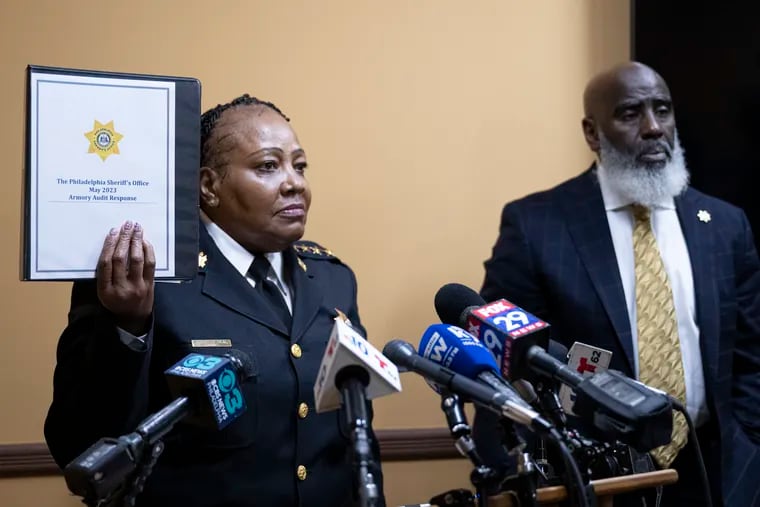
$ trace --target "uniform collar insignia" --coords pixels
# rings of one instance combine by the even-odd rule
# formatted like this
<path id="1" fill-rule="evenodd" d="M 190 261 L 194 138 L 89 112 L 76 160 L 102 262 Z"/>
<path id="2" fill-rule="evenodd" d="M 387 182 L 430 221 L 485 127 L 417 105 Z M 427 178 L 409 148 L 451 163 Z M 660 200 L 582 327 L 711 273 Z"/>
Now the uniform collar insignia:
<path id="1" fill-rule="evenodd" d="M 295 244 L 293 246 L 297 253 L 307 257 L 329 259 L 335 257 L 335 254 L 330 250 L 312 242 L 303 241 Z"/>

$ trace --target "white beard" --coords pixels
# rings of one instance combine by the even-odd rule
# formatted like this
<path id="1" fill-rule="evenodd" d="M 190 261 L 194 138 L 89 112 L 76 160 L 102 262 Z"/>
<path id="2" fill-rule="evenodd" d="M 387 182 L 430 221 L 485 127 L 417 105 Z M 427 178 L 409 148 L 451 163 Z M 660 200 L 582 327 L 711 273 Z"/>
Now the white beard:
<path id="1" fill-rule="evenodd" d="M 670 159 L 661 167 L 652 167 L 636 162 L 636 156 L 616 149 L 599 131 L 600 145 L 599 159 L 608 175 L 607 181 L 616 191 L 633 202 L 649 207 L 679 195 L 687 188 L 689 181 L 689 175 L 686 165 L 683 151 L 676 131 L 674 138 L 674 145 Z"/>

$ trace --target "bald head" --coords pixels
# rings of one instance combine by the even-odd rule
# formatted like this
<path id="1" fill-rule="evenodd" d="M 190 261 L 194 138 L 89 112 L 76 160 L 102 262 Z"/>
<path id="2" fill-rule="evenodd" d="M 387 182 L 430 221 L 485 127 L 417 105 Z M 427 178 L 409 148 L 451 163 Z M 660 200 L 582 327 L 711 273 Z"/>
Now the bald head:
<path id="1" fill-rule="evenodd" d="M 584 117 L 582 124 L 585 138 L 592 151 L 599 153 L 601 135 L 620 151 L 634 155 L 644 164 L 653 164 L 664 163 L 669 156 L 672 149 L 675 132 L 675 123 L 670 92 L 663 78 L 651 68 L 638 62 L 626 62 L 601 73 L 590 80 L 584 92 Z M 668 146 L 667 153 L 661 153 L 662 146 Z"/>
<path id="2" fill-rule="evenodd" d="M 666 83 L 660 75 L 650 67 L 638 62 L 625 62 L 598 74 L 589 81 L 584 92 L 584 115 L 593 117 L 595 111 L 602 105 L 610 100 L 610 96 L 621 87 L 629 83 L 647 82 L 652 84 L 656 83 L 668 90 Z"/>

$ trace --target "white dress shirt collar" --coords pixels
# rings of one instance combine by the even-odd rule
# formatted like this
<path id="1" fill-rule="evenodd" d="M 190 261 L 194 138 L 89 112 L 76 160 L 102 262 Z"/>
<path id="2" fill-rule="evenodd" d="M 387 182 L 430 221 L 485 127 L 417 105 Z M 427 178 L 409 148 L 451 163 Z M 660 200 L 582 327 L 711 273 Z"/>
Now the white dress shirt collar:
<path id="1" fill-rule="evenodd" d="M 201 211 L 200 213 L 201 219 L 207 231 L 212 238 L 217 247 L 224 256 L 242 276 L 246 277 L 255 256 L 248 251 L 231 237 L 220 227 Z M 282 252 L 274 252 L 265 254 L 272 267 L 268 278 L 274 282 L 282 291 L 286 286 L 284 282 Z"/>

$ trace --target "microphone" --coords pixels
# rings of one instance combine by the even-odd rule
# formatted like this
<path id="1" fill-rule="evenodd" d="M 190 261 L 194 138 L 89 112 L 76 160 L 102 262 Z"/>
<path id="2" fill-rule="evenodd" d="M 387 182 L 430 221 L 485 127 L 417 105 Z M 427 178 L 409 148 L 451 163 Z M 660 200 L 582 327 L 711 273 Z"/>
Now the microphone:
<path id="1" fill-rule="evenodd" d="M 240 416 L 246 407 L 238 382 L 242 382 L 254 376 L 255 370 L 250 356 L 236 349 L 223 357 L 197 354 L 191 354 L 165 371 L 167 381 L 171 395 L 177 399 L 186 398 L 192 406 L 186 415 L 182 418 L 184 422 L 198 426 L 221 430 Z M 153 426 L 160 433 L 162 419 L 157 419 L 148 429 L 148 433 L 152 433 Z M 171 424 L 170 418 L 166 418 L 164 424 Z"/>
<path id="2" fill-rule="evenodd" d="M 321 362 L 314 388 L 315 407 L 318 413 L 338 409 L 341 405 L 341 391 L 338 381 L 342 384 L 349 378 L 358 378 L 365 388 L 365 397 L 371 399 L 402 391 L 398 367 L 386 357 L 354 329 L 339 315 L 335 320 L 327 346 Z M 366 371 L 366 383 L 363 374 L 357 372 L 361 370 Z M 339 375 L 345 369 L 347 370 Z"/>
<path id="3" fill-rule="evenodd" d="M 464 396 L 476 404 L 531 428 L 538 433 L 548 438 L 555 443 L 562 456 L 574 486 L 569 485 L 569 489 L 573 490 L 578 498 L 578 506 L 588 506 L 587 492 L 577 465 L 569 449 L 562 439 L 562 435 L 550 424 L 531 409 L 524 409 L 524 402 L 518 404 L 508 397 L 489 386 L 483 385 L 423 357 L 417 354 L 413 346 L 401 340 L 391 340 L 383 349 L 384 354 L 396 363 L 429 379 L 455 393 Z"/>
<path id="4" fill-rule="evenodd" d="M 437 313 L 443 323 L 458 325 L 477 337 L 495 357 L 503 377 L 511 382 L 517 379 L 533 379 L 533 373 L 526 360 L 528 349 L 534 346 L 544 349 L 549 345 L 548 330 L 549 324 L 504 299 L 488 303 L 476 292 L 463 284 L 450 283 L 441 287 L 435 296 L 434 302 Z"/>
<path id="5" fill-rule="evenodd" d="M 353 448 L 354 466 L 358 479 L 361 505 L 370 507 L 376 505 L 379 499 L 379 492 L 370 468 L 373 462 L 369 433 L 370 423 L 367 411 L 367 400 L 402 390 L 397 367 L 357 332 L 352 327 L 342 312 L 338 312 L 319 371 L 314 387 L 315 406 L 318 413 L 336 409 L 343 405 L 345 416 L 350 429 Z"/>
<path id="6" fill-rule="evenodd" d="M 565 353 L 560 356 L 554 354 L 549 350 L 550 354 L 562 362 L 567 362 L 568 367 L 586 378 L 594 374 L 608 369 L 612 355 L 612 351 L 575 341 L 571 347 L 569 352 L 563 347 Z M 562 384 L 559 390 L 559 398 L 564 409 L 568 414 L 577 415 L 573 412 L 572 407 L 575 401 L 575 394 L 572 388 L 565 384 Z"/>
<path id="7" fill-rule="evenodd" d="M 498 367 L 491 353 L 474 337 L 464 330 L 454 325 L 438 324 L 433 324 L 425 331 L 419 345 L 420 355 L 425 358 L 449 368 L 453 371 L 491 387 L 524 408 L 531 408 L 517 392 L 498 375 Z M 437 390 L 434 384 L 433 388 Z"/>
<path id="8" fill-rule="evenodd" d="M 176 398 L 170 404 L 143 420 L 132 433 L 117 438 L 103 437 L 64 467 L 64 476 L 69 490 L 76 495 L 82 496 L 85 500 L 102 500 L 122 493 L 126 478 L 143 466 L 147 466 L 145 477 L 163 449 L 163 443 L 159 441 L 180 421 L 213 430 L 221 430 L 242 414 L 246 407 L 239 384 L 255 375 L 255 368 L 250 357 L 242 351 L 233 349 L 223 357 L 191 353 L 165 371 L 170 393 Z M 135 495 L 143 485 L 137 481 Z"/>
<path id="9" fill-rule="evenodd" d="M 435 324 L 430 326 L 421 339 L 419 349 L 422 356 L 439 364 L 445 365 L 453 371 L 473 380 L 491 387 L 512 401 L 517 405 L 529 410 L 534 410 L 518 393 L 498 375 L 498 368 L 491 353 L 471 335 L 457 326 L 448 326 L 444 324 Z M 511 428 L 506 428 L 505 443 L 511 449 L 519 446 L 523 443 Z M 426 379 L 427 383 L 437 392 L 444 396 L 439 385 Z M 475 465 L 480 466 L 482 462 Z"/>
<path id="10" fill-rule="evenodd" d="M 446 284 L 435 295 L 435 305 L 441 319 L 465 321 L 501 363 L 502 374 L 511 381 L 537 373 L 559 381 L 575 389 L 576 399 L 571 409 L 581 418 L 609 436 L 618 439 L 643 453 L 670 441 L 672 425 L 671 404 L 667 398 L 641 386 L 619 372 L 605 371 L 586 378 L 536 344 L 543 341 L 548 347 L 551 342 L 544 332 L 549 325 L 504 299 L 477 307 L 478 302 L 485 303 L 481 296 L 471 289 L 461 284 Z"/>
<path id="11" fill-rule="evenodd" d="M 672 409 L 669 397 L 661 394 L 615 370 L 602 370 L 593 375 L 585 377 L 547 353 L 535 347 L 531 347 L 528 352 L 528 362 L 535 370 L 572 388 L 575 393 L 575 400 L 571 407 L 574 414 L 595 427 L 608 437 L 619 440 L 640 452 L 646 452 L 670 442 L 672 430 Z"/>
<path id="12" fill-rule="evenodd" d="M 522 401 L 516 399 L 515 395 L 508 396 L 490 386 L 473 380 L 433 361 L 418 355 L 416 351 L 412 345 L 402 340 L 392 340 L 385 345 L 383 353 L 394 362 L 410 371 L 417 373 L 429 380 L 483 407 L 541 433 L 549 433 L 554 438 L 560 438 L 552 426 Z"/>

